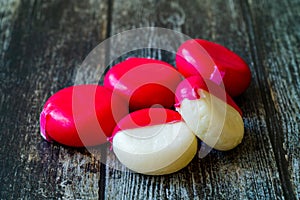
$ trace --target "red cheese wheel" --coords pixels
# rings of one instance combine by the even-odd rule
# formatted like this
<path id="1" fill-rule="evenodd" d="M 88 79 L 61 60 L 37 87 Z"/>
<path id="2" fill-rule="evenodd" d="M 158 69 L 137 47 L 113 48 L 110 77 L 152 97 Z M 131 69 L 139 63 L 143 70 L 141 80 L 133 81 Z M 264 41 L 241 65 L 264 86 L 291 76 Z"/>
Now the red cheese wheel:
<path id="1" fill-rule="evenodd" d="M 176 59 L 176 65 L 179 71 L 186 77 L 195 75 L 199 75 L 206 79 L 209 79 L 213 81 L 218 84 L 221 84 L 223 80 L 223 82 L 226 90 L 231 97 L 237 96 L 244 92 L 248 87 L 250 83 L 251 79 L 251 73 L 249 68 L 245 61 L 239 56 L 230 50 L 223 46 L 212 42 L 201 39 L 196 39 L 192 40 L 189 40 L 183 43 L 179 48 L 177 52 Z"/>
<path id="2" fill-rule="evenodd" d="M 174 101 L 175 91 L 177 86 L 182 79 L 181 74 L 173 67 L 167 63 L 157 60 L 145 58 L 130 58 L 112 67 L 105 76 L 103 85 L 111 89 L 115 92 L 121 95 L 129 102 L 130 110 L 132 111 L 140 109 L 152 107 L 154 105 L 158 104 L 166 108 L 170 108 L 174 105 Z"/>
<path id="3" fill-rule="evenodd" d="M 99 145 L 107 141 L 107 136 L 111 136 L 113 130 L 117 122 L 128 113 L 128 107 L 125 101 L 121 97 L 114 95 L 112 91 L 102 86 L 94 85 L 79 85 L 66 88 L 59 91 L 50 97 L 45 104 L 40 116 L 40 124 L 41 134 L 46 140 L 51 141 L 53 140 L 59 143 L 69 146 L 78 147 Z"/>

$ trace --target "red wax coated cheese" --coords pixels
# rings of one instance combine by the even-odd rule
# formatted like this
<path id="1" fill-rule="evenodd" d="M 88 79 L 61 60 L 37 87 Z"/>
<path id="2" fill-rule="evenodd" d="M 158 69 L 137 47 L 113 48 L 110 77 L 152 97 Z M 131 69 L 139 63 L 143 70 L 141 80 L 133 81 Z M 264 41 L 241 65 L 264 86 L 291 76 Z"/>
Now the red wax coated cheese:
<path id="1" fill-rule="evenodd" d="M 145 108 L 131 113 L 122 119 L 118 124 L 111 139 L 113 150 L 116 156 L 121 163 L 133 171 L 140 173 L 152 175 L 160 175 L 172 173 L 181 169 L 189 163 L 195 155 L 197 151 L 197 140 L 195 136 L 192 132 L 182 120 L 180 114 L 172 110 L 161 108 Z"/>
<path id="2" fill-rule="evenodd" d="M 110 90 L 102 86 L 94 85 L 79 85 L 66 88 L 59 91 L 49 98 L 44 106 L 40 116 L 40 124 L 41 134 L 46 140 L 51 141 L 53 140 L 59 143 L 69 146 L 78 147 L 99 145 L 107 141 L 107 136 L 111 136 L 113 130 L 117 122 L 123 117 L 128 114 L 128 108 L 126 102 L 121 97 L 116 95 Z"/>
<path id="3" fill-rule="evenodd" d="M 182 81 L 178 86 L 176 90 L 176 100 L 175 98 L 176 103 L 175 106 L 180 106 L 180 103 L 186 98 L 190 100 L 195 100 L 200 98 L 198 91 L 200 89 L 204 90 L 217 97 L 225 102 L 237 110 L 240 114 L 242 117 L 242 112 L 240 109 L 233 100 L 222 87 L 219 86 L 215 83 L 207 79 L 204 79 L 200 76 L 191 76 Z"/>
<path id="4" fill-rule="evenodd" d="M 147 109 L 142 109 L 131 113 L 126 116 L 122 119 L 120 121 L 115 128 L 113 132 L 113 137 L 112 135 L 111 140 L 116 133 L 121 130 L 133 129 L 136 128 L 157 125 L 178 122 L 182 120 L 181 115 L 177 112 L 169 109 L 161 108 L 145 108 Z"/>
<path id="5" fill-rule="evenodd" d="M 104 81 L 104 86 L 110 88 L 115 92 L 121 95 L 129 102 L 130 110 L 132 111 L 145 108 L 148 108 L 154 105 L 158 104 L 164 107 L 169 108 L 173 107 L 174 101 L 175 91 L 177 86 L 182 79 L 181 74 L 177 70 L 167 63 L 157 60 L 150 59 L 146 58 L 130 58 L 112 67 L 105 76 Z"/>
<path id="6" fill-rule="evenodd" d="M 177 52 L 176 59 L 176 64 L 179 72 L 180 72 L 186 77 L 196 75 L 200 75 L 204 78 L 209 79 L 215 82 L 215 83 L 220 84 L 223 82 L 226 90 L 232 97 L 237 96 L 244 92 L 248 87 L 250 83 L 251 79 L 251 73 L 248 66 L 244 60 L 236 54 L 225 47 L 215 43 L 200 39 L 193 40 L 189 40 L 183 43 L 179 48 Z"/>

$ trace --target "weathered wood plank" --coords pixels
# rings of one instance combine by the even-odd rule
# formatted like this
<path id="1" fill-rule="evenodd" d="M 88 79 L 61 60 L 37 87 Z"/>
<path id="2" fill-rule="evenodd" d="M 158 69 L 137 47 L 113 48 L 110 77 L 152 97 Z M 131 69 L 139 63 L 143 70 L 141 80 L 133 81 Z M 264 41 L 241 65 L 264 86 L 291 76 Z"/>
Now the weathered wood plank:
<path id="1" fill-rule="evenodd" d="M 234 50 L 248 62 L 253 73 L 253 78 L 251 86 L 247 92 L 237 99 L 244 112 L 244 118 L 246 131 L 243 143 L 234 150 L 227 152 L 220 152 L 214 151 L 202 160 L 196 157 L 188 167 L 177 173 L 166 176 L 159 177 L 145 176 L 131 173 L 127 171 L 121 172 L 110 168 L 106 168 L 106 193 L 108 199 L 208 199 L 212 198 L 219 199 L 284 199 L 284 194 L 279 171 L 275 157 L 276 148 L 272 146 L 270 130 L 267 125 L 268 116 L 266 114 L 261 88 L 261 78 L 258 74 L 257 67 L 253 61 L 251 42 L 247 32 L 247 24 L 243 17 L 241 5 L 235 1 L 211 1 L 199 0 L 189 4 L 185 1 L 150 1 L 134 1 L 128 2 L 114 1 L 112 20 L 112 35 L 135 27 L 152 26 L 161 26 L 183 32 L 192 37 L 199 37 L 218 42 Z M 150 56 L 161 59 L 172 60 L 166 56 L 162 56 L 160 51 L 155 51 Z M 150 51 L 139 51 L 137 55 L 149 57 L 149 52 Z M 114 156 L 108 156 L 112 163 L 116 162 Z"/>
<path id="2" fill-rule="evenodd" d="M 300 85 L 299 81 L 300 67 L 299 68 L 300 58 L 299 48 L 300 42 L 300 1 L 282 1 L 275 3 L 272 1 L 250 1 L 244 5 L 246 12 L 251 13 L 251 17 L 248 19 L 249 33 L 251 40 L 252 48 L 257 52 L 254 56 L 254 61 L 257 66 L 257 71 L 261 80 L 260 85 L 260 89 L 264 95 L 263 99 L 265 106 L 267 123 L 271 138 L 273 149 L 276 149 L 275 155 L 278 167 L 280 171 L 280 177 L 284 187 L 287 196 L 296 199 L 300 199 L 300 178 L 299 167 L 300 147 L 299 143 L 300 133 L 300 113 L 300 105 L 299 101 L 300 97 Z"/>
<path id="3" fill-rule="evenodd" d="M 269 1 L 218 1 L 198 0 L 191 3 L 179 0 L 175 1 L 109 1 L 112 9 L 104 1 L 94 0 L 84 2 L 67 0 L 63 1 L 8 0 L 0 2 L 0 127 L 0 199 L 96 199 L 105 195 L 107 199 L 229 199 L 287 199 L 300 198 L 299 154 L 299 90 L 299 37 L 299 2 L 295 0 L 277 2 Z M 248 91 L 236 100 L 244 111 L 246 131 L 243 143 L 232 151 L 223 153 L 214 151 L 202 160 L 196 157 L 188 167 L 177 173 L 163 177 L 147 176 L 131 173 L 121 166 L 123 172 L 108 168 L 100 168 L 100 160 L 86 150 L 69 148 L 43 141 L 39 135 L 38 116 L 46 99 L 57 90 L 73 84 L 77 66 L 93 47 L 106 37 L 132 28 L 145 26 L 160 26 L 183 32 L 193 37 L 200 37 L 221 43 L 240 54 L 249 64 L 253 73 L 253 81 Z M 130 55 L 158 58 L 174 64 L 174 55 L 163 51 L 149 49 L 132 52 L 119 58 L 116 63 Z M 108 164 L 117 164 L 116 158 L 108 153 Z M 111 21 L 111 29 L 107 29 L 107 21 Z M 165 41 L 164 45 L 170 45 L 170 41 Z"/>
<path id="4" fill-rule="evenodd" d="M 0 31 L 1 29 L 0 36 L 1 40 L 0 41 L 0 53 L 1 57 L 0 61 L 3 62 L 4 57 L 4 53 L 8 48 L 9 44 L 11 40 L 11 32 L 13 28 L 14 22 L 17 16 L 16 14 L 20 4 L 20 0 L 10 0 L 8 1 L 1 1 L 0 4 L 0 12 L 1 16 L 0 20 Z M 3 66 L 3 63 L 1 63 L 0 62 L 1 66 Z"/>
<path id="5" fill-rule="evenodd" d="M 1 1 L 0 28 L 0 53 L 1 63 L 0 68 L 1 72 L 0 103 L 0 125 L 1 129 L 0 140 L 0 199 L 98 199 L 99 195 L 100 165 L 99 159 L 97 159 L 84 149 L 80 150 L 65 147 L 55 144 L 50 144 L 44 141 L 39 134 L 39 114 L 47 98 L 60 89 L 73 84 L 75 67 L 81 63 L 83 59 L 93 47 L 106 37 L 107 27 L 107 6 L 106 1 L 97 0 L 85 1 L 60 1 L 56 0 L 48 1 Z"/>

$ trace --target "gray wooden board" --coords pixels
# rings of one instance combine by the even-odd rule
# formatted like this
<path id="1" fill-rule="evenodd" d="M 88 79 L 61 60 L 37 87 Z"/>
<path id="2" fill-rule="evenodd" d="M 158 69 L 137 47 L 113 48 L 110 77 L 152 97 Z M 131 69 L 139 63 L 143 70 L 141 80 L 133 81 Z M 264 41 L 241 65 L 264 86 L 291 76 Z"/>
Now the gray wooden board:
<path id="1" fill-rule="evenodd" d="M 1 29 L 1 46 L 0 50 L 1 60 L 1 87 L 0 91 L 1 113 L 0 118 L 1 130 L 0 139 L 1 143 L 0 152 L 0 199 L 98 199 L 100 174 L 100 162 L 83 149 L 78 150 L 61 146 L 56 144 L 50 144 L 42 140 L 39 134 L 39 114 L 47 98 L 60 89 L 73 84 L 75 66 L 80 64 L 82 60 L 91 49 L 106 37 L 107 25 L 107 2 L 93 0 L 88 2 L 74 1 L 27 1 L 11 0 L 9 1 L 1 1 L 0 25 Z"/>
<path id="2" fill-rule="evenodd" d="M 253 55 L 253 60 L 256 66 L 256 70 L 259 75 L 260 82 L 259 86 L 263 95 L 263 102 L 265 106 L 266 116 L 267 123 L 273 149 L 276 149 L 275 156 L 283 186 L 287 194 L 285 195 L 294 194 L 298 200 L 300 197 L 300 177 L 299 168 L 300 146 L 299 142 L 300 132 L 300 104 L 299 100 L 300 96 L 299 70 L 300 54 L 299 55 L 300 39 L 300 1 L 281 1 L 275 4 L 273 1 L 253 1 L 243 5 L 245 13 L 251 13 L 251 16 L 246 16 L 249 29 L 248 35 L 251 39 Z M 262 12 L 265 10 L 269 12 Z"/>
<path id="3" fill-rule="evenodd" d="M 122 1 L 118 0 L 110 1 L 93 0 L 84 2 L 67 0 L 35 1 L 8 0 L 0 2 L 0 128 L 0 199 L 200 199 L 300 199 L 299 166 L 299 96 L 300 92 L 299 71 L 300 2 L 295 0 L 285 1 L 257 0 L 241 1 L 211 1 L 207 0 L 187 1 L 178 0 L 174 1 Z M 182 32 L 191 37 L 199 37 L 220 43 L 235 51 L 246 60 L 252 70 L 252 83 L 246 93 L 236 99 L 243 111 L 245 124 L 245 137 L 242 144 L 232 151 L 226 152 L 213 151 L 203 159 L 196 157 L 187 167 L 179 172 L 165 176 L 146 176 L 132 173 L 118 163 L 111 151 L 102 156 L 110 165 L 117 165 L 123 170 L 119 171 L 101 164 L 98 157 L 83 149 L 74 149 L 43 141 L 39 134 L 39 126 L 38 117 L 44 103 L 49 96 L 60 89 L 73 84 L 80 63 L 93 48 L 107 37 L 129 29 L 147 26 L 159 26 Z M 159 50 L 148 49 L 134 51 L 120 57 L 115 63 L 133 55 L 141 57 L 153 57 L 174 64 L 174 54 Z M 169 46 L 170 42 L 166 40 L 164 45 Z"/>

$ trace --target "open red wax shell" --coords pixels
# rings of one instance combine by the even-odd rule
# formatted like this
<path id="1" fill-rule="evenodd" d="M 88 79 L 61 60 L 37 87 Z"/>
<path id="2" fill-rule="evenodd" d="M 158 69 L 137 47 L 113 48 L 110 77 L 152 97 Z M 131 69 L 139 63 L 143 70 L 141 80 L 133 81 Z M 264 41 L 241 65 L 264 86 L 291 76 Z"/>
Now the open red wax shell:
<path id="1" fill-rule="evenodd" d="M 170 108 L 174 105 L 174 101 L 175 91 L 177 86 L 182 79 L 182 75 L 172 66 L 167 63 L 157 60 L 145 58 L 130 58 L 114 66 L 109 70 L 105 76 L 104 81 L 104 86 L 110 88 L 115 92 L 122 96 L 129 102 L 129 106 L 131 111 L 137 110 L 145 108 L 149 108 L 154 105 L 158 104 L 166 108 Z"/>
<path id="2" fill-rule="evenodd" d="M 185 77 L 196 75 L 200 75 L 204 78 L 209 79 L 219 84 L 223 81 L 226 90 L 230 96 L 237 96 L 244 92 L 248 87 L 250 83 L 251 79 L 251 73 L 249 68 L 245 61 L 239 56 L 230 50 L 223 46 L 212 42 L 201 39 L 195 39 L 193 40 L 189 40 L 183 43 L 179 48 L 177 52 L 176 59 L 176 64 L 178 71 L 182 73 Z"/>
<path id="3" fill-rule="evenodd" d="M 199 76 L 192 76 L 182 81 L 178 86 L 176 93 L 176 101 L 179 103 L 176 105 L 176 110 L 180 113 L 186 124 L 193 132 L 198 137 L 205 143 L 211 147 L 223 151 L 229 150 L 241 143 L 244 133 L 244 125 L 241 111 L 224 89 L 220 87 L 213 82 L 212 81 L 203 79 Z"/>
<path id="4" fill-rule="evenodd" d="M 133 112 L 129 114 L 119 121 L 119 122 L 113 131 L 112 137 L 110 138 L 111 142 L 113 138 L 118 131 L 137 128 L 141 127 L 158 125 L 162 124 L 173 123 L 178 122 L 182 120 L 181 115 L 177 112 L 169 109 L 161 108 L 146 108 L 144 109 L 138 110 Z"/>
<path id="5" fill-rule="evenodd" d="M 200 89 L 204 90 L 217 97 L 225 102 L 229 105 L 231 106 L 239 112 L 242 117 L 242 112 L 240 108 L 238 107 L 234 101 L 227 93 L 224 89 L 212 81 L 207 79 L 204 79 L 200 76 L 192 76 L 183 80 L 178 86 L 176 90 L 176 96 L 175 103 L 176 101 L 175 107 L 181 106 L 180 105 L 180 103 L 186 98 L 190 100 L 195 100 L 200 98 L 198 91 Z"/>
<path id="6" fill-rule="evenodd" d="M 60 90 L 49 98 L 45 104 L 40 116 L 40 124 L 41 134 L 46 140 L 51 141 L 53 140 L 57 142 L 65 145 L 74 147 L 93 146 L 101 144 L 107 141 L 107 136 L 111 136 L 113 130 L 117 122 L 128 113 L 128 108 L 126 102 L 121 97 L 114 95 L 112 91 L 102 86 L 94 85 L 79 85 L 77 86 L 73 86 Z"/>

